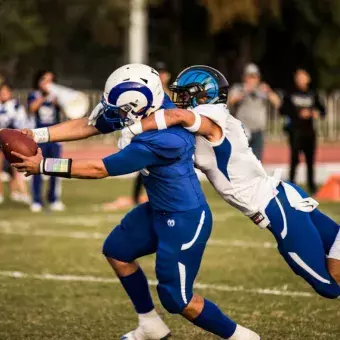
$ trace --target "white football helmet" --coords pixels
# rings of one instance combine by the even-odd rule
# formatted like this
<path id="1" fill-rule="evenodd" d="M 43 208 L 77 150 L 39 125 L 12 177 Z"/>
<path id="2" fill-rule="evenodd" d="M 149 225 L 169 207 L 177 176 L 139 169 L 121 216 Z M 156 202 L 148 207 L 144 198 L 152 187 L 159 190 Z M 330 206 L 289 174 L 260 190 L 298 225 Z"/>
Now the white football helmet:
<path id="1" fill-rule="evenodd" d="M 164 99 L 164 92 L 158 72 L 149 66 L 141 64 L 129 64 L 121 67 L 114 71 L 109 77 L 106 82 L 104 91 L 101 102 L 104 108 L 104 117 L 106 121 L 113 125 L 115 129 L 121 129 L 125 126 L 131 125 L 136 121 L 141 119 L 160 108 Z"/>

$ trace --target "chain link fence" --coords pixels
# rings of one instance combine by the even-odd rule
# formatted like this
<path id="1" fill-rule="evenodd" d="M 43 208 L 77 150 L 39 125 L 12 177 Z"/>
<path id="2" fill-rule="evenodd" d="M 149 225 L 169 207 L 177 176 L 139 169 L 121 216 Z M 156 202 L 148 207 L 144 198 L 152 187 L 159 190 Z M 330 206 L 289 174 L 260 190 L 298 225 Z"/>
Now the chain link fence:
<path id="1" fill-rule="evenodd" d="M 332 94 L 328 95 L 320 92 L 325 104 L 327 114 L 325 119 L 316 122 L 318 134 L 321 140 L 333 142 L 336 141 L 340 141 L 340 89 L 339 91 L 334 91 Z M 272 108 L 273 107 L 268 107 L 267 134 L 267 140 L 278 141 L 285 140 L 285 135 L 283 129 L 283 117 L 280 116 L 279 111 Z M 93 108 L 100 100 L 102 93 L 101 91 L 91 90 L 86 92 L 90 99 L 90 107 Z M 28 92 L 27 88 L 20 90 L 16 90 L 15 95 L 23 105 L 26 105 L 26 101 Z M 112 134 L 108 135 L 102 135 L 94 138 L 104 141 L 102 142 L 112 143 Z"/>

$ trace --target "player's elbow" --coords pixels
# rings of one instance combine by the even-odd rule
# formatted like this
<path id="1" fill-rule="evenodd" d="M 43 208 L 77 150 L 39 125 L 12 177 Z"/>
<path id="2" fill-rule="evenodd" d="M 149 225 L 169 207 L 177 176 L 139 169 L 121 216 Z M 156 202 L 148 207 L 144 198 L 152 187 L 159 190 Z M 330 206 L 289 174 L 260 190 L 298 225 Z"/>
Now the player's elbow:
<path id="1" fill-rule="evenodd" d="M 94 163 L 92 170 L 92 176 L 90 176 L 94 179 L 100 179 L 108 177 L 109 175 L 103 162 L 99 162 L 95 164 Z"/>

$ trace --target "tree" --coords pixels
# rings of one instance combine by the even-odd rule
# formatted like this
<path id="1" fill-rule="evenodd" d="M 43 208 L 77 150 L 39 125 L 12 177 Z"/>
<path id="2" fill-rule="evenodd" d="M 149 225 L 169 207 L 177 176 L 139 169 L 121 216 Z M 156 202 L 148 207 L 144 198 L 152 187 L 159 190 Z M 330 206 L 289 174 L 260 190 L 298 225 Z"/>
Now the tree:
<path id="1" fill-rule="evenodd" d="M 206 7 L 210 15 L 211 27 L 212 32 L 217 32 L 226 28 L 231 27 L 234 23 L 241 22 L 255 26 L 259 25 L 260 18 L 264 15 L 269 15 L 278 18 L 280 15 L 280 7 L 281 5 L 280 0 L 208 0 L 202 0 L 203 5 Z"/>
<path id="2" fill-rule="evenodd" d="M 328 90 L 340 87 L 340 80 L 338 76 L 340 69 L 340 2 L 336 0 L 312 0 L 307 3 L 302 0 L 294 0 L 293 3 L 297 14 L 297 18 L 295 28 L 295 42 L 301 44 L 312 54 L 314 61 L 319 81 L 317 85 Z"/>
<path id="3" fill-rule="evenodd" d="M 222 50 L 224 56 L 219 58 L 218 67 L 226 73 L 227 73 L 231 80 L 239 79 L 239 77 L 245 64 L 251 61 L 259 61 L 264 53 L 266 48 L 266 33 L 272 22 L 280 20 L 281 6 L 281 0 L 201 0 L 201 2 L 206 8 L 209 14 L 210 20 L 210 28 L 211 32 L 215 38 L 216 50 Z M 223 43 L 229 46 L 224 51 Z"/>
<path id="4" fill-rule="evenodd" d="M 12 74 L 18 61 L 20 55 L 33 51 L 37 47 L 45 46 L 47 43 L 46 30 L 42 23 L 38 14 L 35 1 L 31 0 L 26 0 L 23 2 L 19 0 L 10 0 L 12 1 L 0 0 L 0 61 L 3 69 L 6 69 L 7 73 Z"/>

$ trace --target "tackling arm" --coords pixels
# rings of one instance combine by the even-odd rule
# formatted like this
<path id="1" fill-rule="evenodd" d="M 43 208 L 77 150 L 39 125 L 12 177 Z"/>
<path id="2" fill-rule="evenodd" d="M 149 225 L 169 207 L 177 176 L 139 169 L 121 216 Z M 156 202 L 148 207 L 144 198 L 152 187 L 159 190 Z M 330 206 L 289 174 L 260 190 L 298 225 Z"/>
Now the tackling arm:
<path id="1" fill-rule="evenodd" d="M 164 117 L 163 114 L 163 110 L 160 110 L 154 114 L 142 120 L 141 123 L 142 131 L 156 130 L 160 128 L 160 124 L 164 128 L 176 125 L 181 125 L 186 128 L 193 127 L 196 123 L 198 118 L 196 114 L 189 110 L 181 109 L 169 109 L 164 111 Z M 198 130 L 196 130 L 198 134 L 202 135 L 207 138 L 211 142 L 215 142 L 220 140 L 222 136 L 222 132 L 220 127 L 215 123 L 208 118 L 204 116 L 200 116 L 201 121 Z M 134 134 L 133 127 L 130 128 Z"/>
<path id="2" fill-rule="evenodd" d="M 96 129 L 96 127 L 88 125 L 88 118 L 77 119 L 68 121 L 52 126 L 48 128 L 49 136 L 49 141 L 55 142 L 62 141 L 70 141 L 84 139 L 101 133 Z"/>

